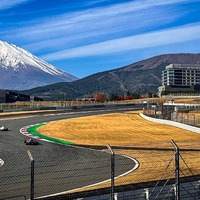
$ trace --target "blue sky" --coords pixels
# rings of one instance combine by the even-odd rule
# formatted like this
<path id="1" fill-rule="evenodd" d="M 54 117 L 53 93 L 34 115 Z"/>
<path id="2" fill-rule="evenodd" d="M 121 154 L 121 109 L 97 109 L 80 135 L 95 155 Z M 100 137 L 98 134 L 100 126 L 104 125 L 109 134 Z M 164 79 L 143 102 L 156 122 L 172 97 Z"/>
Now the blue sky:
<path id="1" fill-rule="evenodd" d="M 200 0 L 75 0 L 71 1 L 67 0 L 0 0 L 0 40 L 12 43 L 29 51 L 33 54 L 58 68 L 63 70 L 80 78 L 99 72 L 117 68 L 158 55 L 172 53 L 200 53 Z"/>

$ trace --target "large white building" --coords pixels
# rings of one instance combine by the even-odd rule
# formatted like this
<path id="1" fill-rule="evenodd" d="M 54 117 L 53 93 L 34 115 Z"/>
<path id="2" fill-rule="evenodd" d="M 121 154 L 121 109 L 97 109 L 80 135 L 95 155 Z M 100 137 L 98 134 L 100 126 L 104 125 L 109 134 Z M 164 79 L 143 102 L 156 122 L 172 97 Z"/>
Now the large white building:
<path id="1" fill-rule="evenodd" d="M 159 87 L 159 95 L 160 97 L 162 93 L 167 94 L 177 92 L 200 92 L 200 64 L 171 64 L 165 67 L 167 68 L 163 71 L 162 72 L 162 85 L 163 86 Z"/>

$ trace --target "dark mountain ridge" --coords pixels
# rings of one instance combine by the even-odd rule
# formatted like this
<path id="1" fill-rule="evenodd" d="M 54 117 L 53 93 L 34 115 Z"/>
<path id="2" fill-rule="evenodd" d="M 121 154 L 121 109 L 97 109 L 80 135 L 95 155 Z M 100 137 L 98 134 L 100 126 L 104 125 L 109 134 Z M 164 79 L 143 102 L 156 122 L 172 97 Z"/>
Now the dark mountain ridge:
<path id="1" fill-rule="evenodd" d="M 158 88 L 161 84 L 161 74 L 167 65 L 172 64 L 200 64 L 200 54 L 181 53 L 179 54 L 170 54 L 160 55 L 128 65 L 117 69 L 107 71 L 94 74 L 70 83 L 60 83 L 52 84 L 47 86 L 35 88 L 30 90 L 22 91 L 24 93 L 29 95 L 33 95 L 42 97 L 48 100 L 53 100 L 62 99 L 64 96 L 68 99 L 72 99 L 82 97 L 85 95 L 91 95 L 98 92 L 103 92 L 109 94 L 115 93 L 121 95 L 129 91 L 130 92 L 149 93 L 147 92 L 156 93 Z"/>

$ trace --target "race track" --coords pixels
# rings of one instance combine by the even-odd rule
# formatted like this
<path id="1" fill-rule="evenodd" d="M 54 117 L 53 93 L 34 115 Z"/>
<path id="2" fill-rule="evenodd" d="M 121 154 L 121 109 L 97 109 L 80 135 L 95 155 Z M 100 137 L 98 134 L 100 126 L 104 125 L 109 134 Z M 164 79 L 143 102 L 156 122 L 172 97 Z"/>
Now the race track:
<path id="1" fill-rule="evenodd" d="M 28 146 L 23 143 L 27 137 L 21 134 L 19 131 L 22 127 L 32 124 L 84 116 L 103 114 L 108 113 L 129 111 L 134 108 L 129 107 L 115 107 L 107 109 L 77 110 L 73 111 L 71 110 L 59 111 L 56 113 L 46 113 L 22 115 L 6 117 L 0 117 L 0 125 L 4 125 L 10 129 L 10 131 L 4 132 L 0 132 L 0 160 L 4 162 L 0 167 L 0 199 L 2 199 L 22 195 L 29 199 L 30 191 L 30 161 L 26 150 L 30 150 L 35 161 L 35 197 L 41 197 L 49 195 L 59 194 L 63 192 L 80 188 L 99 183 L 110 179 L 110 154 L 100 151 L 86 148 L 63 145 L 41 141 L 39 146 Z M 118 176 L 133 170 L 136 164 L 134 160 L 120 155 L 116 155 L 116 167 L 115 176 Z"/>

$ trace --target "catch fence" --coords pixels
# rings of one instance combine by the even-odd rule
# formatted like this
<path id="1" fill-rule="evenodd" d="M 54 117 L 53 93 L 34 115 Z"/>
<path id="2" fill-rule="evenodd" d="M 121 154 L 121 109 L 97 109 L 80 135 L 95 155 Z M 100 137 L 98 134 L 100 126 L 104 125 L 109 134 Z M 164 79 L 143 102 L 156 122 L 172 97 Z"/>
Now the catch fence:
<path id="1" fill-rule="evenodd" d="M 53 109 L 51 110 L 66 108 L 70 108 L 89 106 L 107 106 L 118 105 L 123 104 L 121 105 L 136 104 L 143 104 L 142 101 L 142 100 L 137 99 L 139 100 L 131 101 L 106 101 L 102 102 L 96 101 L 80 101 L 76 100 L 72 101 L 64 101 L 66 100 L 60 101 L 20 101 L 12 103 L 0 103 L 0 112 L 16 111 L 35 110 L 48 110 Z"/>
<path id="2" fill-rule="evenodd" d="M 159 112 L 157 109 L 159 108 L 155 107 L 156 108 L 149 107 L 145 107 L 143 110 L 143 114 L 153 118 L 169 120 L 185 124 L 197 127 L 200 127 L 200 109 L 198 108 L 183 108 L 179 110 L 176 110 L 174 106 L 167 106 L 160 108 Z M 198 106 L 199 108 L 199 105 Z"/>
<path id="3" fill-rule="evenodd" d="M 43 199 L 48 200 L 71 199 L 96 200 L 94 199 L 115 200 L 142 199 L 146 200 L 161 199 L 200 199 L 200 189 L 199 184 L 200 176 L 200 144 L 192 140 L 190 141 L 177 141 L 173 147 L 172 142 L 165 143 L 157 142 L 152 144 L 148 143 L 135 144 L 131 146 L 124 146 L 108 148 L 106 147 L 97 147 L 102 150 L 97 150 L 79 147 L 61 146 L 60 148 L 46 149 L 39 146 L 32 146 L 23 151 L 10 152 L 6 151 L 0 152 L 0 158 L 5 162 L 0 168 L 0 200 L 11 199 Z"/>

